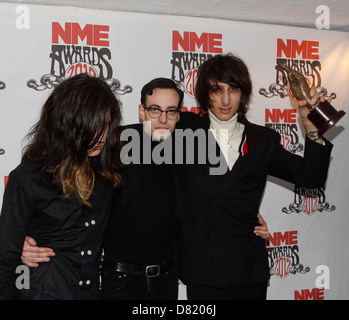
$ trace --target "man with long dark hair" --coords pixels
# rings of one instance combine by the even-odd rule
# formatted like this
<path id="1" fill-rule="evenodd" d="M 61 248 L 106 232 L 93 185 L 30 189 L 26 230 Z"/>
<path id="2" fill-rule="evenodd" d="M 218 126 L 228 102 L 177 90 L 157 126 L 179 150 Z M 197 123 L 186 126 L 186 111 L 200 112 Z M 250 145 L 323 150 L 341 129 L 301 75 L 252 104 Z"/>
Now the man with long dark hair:
<path id="1" fill-rule="evenodd" d="M 213 149 L 223 154 L 227 169 L 223 174 L 217 175 L 210 174 L 213 165 L 196 162 L 191 165 L 181 165 L 177 167 L 184 191 L 186 211 L 182 218 L 182 244 L 179 256 L 180 278 L 187 283 L 188 299 L 265 299 L 269 272 L 267 252 L 264 241 L 253 235 L 252 231 L 257 224 L 257 216 L 268 174 L 298 185 L 311 188 L 322 187 L 326 180 L 332 143 L 317 135 L 317 130 L 307 118 L 307 109 L 304 102 L 299 102 L 299 110 L 302 122 L 307 133 L 304 158 L 290 153 L 284 149 L 280 143 L 280 135 L 273 130 L 250 123 L 246 118 L 252 87 L 248 69 L 241 59 L 231 54 L 214 56 L 206 61 L 199 67 L 195 89 L 197 98 L 204 116 L 186 121 L 183 116 L 180 125 L 185 128 L 202 129 L 206 131 L 209 145 L 209 137 L 213 135 Z M 197 156 L 203 145 L 194 144 L 192 148 Z M 319 97 L 316 93 L 311 101 L 314 105 Z"/>
<path id="2" fill-rule="evenodd" d="M 120 185 L 122 164 L 119 157 L 121 146 L 118 128 L 121 119 L 120 104 L 107 84 L 102 80 L 85 74 L 81 74 L 64 81 L 55 88 L 44 105 L 38 122 L 32 129 L 28 137 L 31 141 L 24 150 L 21 164 L 11 172 L 5 189 L 0 221 L 0 299 L 97 299 L 99 286 L 99 259 L 102 248 L 102 241 L 108 218 L 113 190 Z M 26 234 L 34 237 L 39 246 L 52 248 L 56 256 L 47 264 L 43 264 L 30 270 L 29 288 L 16 290 L 15 270 L 21 263 L 21 253 Z"/>

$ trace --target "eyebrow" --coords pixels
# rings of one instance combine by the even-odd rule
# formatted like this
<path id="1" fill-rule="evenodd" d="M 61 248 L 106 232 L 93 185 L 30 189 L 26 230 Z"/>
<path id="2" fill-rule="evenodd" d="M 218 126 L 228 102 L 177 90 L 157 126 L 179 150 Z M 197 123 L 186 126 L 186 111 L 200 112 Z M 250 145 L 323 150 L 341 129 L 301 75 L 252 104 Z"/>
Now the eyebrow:
<path id="1" fill-rule="evenodd" d="M 147 106 L 149 107 L 153 107 L 161 109 L 161 106 L 154 104 Z M 169 106 L 164 108 L 168 109 L 173 108 L 178 109 L 178 107 L 176 106 Z"/>

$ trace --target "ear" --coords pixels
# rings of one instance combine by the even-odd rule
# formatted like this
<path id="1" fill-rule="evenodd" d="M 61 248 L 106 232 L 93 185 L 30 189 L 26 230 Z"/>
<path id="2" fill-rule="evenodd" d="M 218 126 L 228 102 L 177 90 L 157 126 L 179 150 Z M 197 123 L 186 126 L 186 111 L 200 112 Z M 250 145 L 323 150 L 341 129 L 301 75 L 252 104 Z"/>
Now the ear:
<path id="1" fill-rule="evenodd" d="M 139 104 L 138 109 L 139 114 L 139 118 L 144 121 L 144 114 L 145 110 L 141 104 Z"/>
<path id="2" fill-rule="evenodd" d="M 176 122 L 178 122 L 180 120 L 180 116 L 181 112 L 178 112 L 177 114 L 177 118 Z"/>

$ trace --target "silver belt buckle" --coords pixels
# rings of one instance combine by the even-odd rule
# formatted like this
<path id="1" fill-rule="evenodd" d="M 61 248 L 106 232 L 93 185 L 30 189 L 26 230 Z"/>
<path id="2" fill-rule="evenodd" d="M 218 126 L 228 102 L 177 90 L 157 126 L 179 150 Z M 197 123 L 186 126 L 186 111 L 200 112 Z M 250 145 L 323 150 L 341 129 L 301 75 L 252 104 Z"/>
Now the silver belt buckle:
<path id="1" fill-rule="evenodd" d="M 159 276 L 160 272 L 160 266 L 158 265 L 148 265 L 150 266 L 146 266 L 146 270 L 145 272 L 147 277 L 155 277 Z M 151 268 L 157 268 L 157 273 L 153 275 L 149 275 L 148 272 L 149 272 Z"/>

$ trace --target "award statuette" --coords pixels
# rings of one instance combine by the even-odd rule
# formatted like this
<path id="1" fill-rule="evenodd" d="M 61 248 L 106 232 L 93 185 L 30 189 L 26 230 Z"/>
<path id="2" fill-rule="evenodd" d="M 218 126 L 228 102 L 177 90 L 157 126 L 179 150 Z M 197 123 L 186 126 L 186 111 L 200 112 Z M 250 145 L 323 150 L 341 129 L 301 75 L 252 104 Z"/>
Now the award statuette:
<path id="1" fill-rule="evenodd" d="M 308 118 L 315 126 L 318 130 L 318 135 L 320 136 L 337 122 L 345 115 L 345 111 L 338 111 L 327 101 L 322 102 L 321 103 L 319 99 L 314 106 L 310 106 L 310 101 L 312 97 L 310 95 L 310 88 L 304 76 L 300 73 L 282 64 L 278 64 L 282 69 L 286 71 L 289 84 L 292 92 L 295 97 L 299 100 L 305 100 L 308 102 L 306 106 L 309 109 Z"/>

